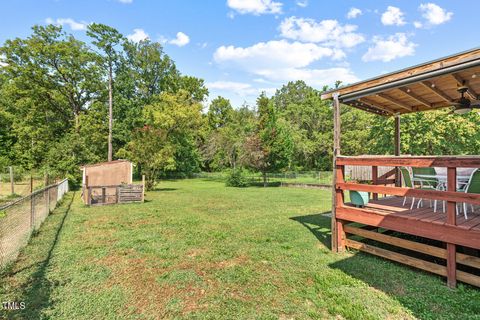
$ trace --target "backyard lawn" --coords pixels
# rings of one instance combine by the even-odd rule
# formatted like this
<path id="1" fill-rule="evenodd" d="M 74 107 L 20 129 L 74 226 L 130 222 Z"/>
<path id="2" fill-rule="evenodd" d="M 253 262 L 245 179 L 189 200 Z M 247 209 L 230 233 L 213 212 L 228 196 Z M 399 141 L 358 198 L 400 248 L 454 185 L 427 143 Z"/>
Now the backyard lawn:
<path id="1" fill-rule="evenodd" d="M 259 319 L 407 319 L 411 318 L 434 319 L 480 319 L 480 290 L 460 284 L 457 290 L 448 289 L 441 278 L 371 256 L 354 252 L 336 255 L 329 252 L 329 217 L 322 214 L 329 208 L 331 191 L 274 187 L 226 188 L 222 182 L 191 180 L 161 182 L 156 191 L 147 193 L 147 203 L 86 208 L 81 202 L 79 192 L 69 194 L 61 206 L 49 217 L 15 264 L 1 274 L 1 301 L 26 301 L 25 310 L 7 312 L 2 316 L 23 319 L 161 319 L 166 318 Z"/>

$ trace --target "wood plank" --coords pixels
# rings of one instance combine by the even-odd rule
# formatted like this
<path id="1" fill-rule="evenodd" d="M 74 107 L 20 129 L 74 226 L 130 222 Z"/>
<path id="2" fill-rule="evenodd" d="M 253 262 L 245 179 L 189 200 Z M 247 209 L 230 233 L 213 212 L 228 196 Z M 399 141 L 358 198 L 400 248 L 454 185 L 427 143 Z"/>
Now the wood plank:
<path id="1" fill-rule="evenodd" d="M 413 108 L 398 100 L 385 94 L 381 93 L 380 93 L 376 95 L 380 97 L 383 99 L 388 101 L 401 108 L 409 111 L 413 111 Z"/>
<path id="2" fill-rule="evenodd" d="M 457 270 L 457 279 L 461 281 L 477 287 L 480 287 L 480 277 L 469 273 Z"/>
<path id="3" fill-rule="evenodd" d="M 480 231 L 472 230 L 466 231 L 456 226 L 430 223 L 419 220 L 415 221 L 410 220 L 404 217 L 400 217 L 393 215 L 379 215 L 367 209 L 348 207 L 338 207 L 336 209 L 339 219 L 347 221 L 360 223 L 392 230 L 445 242 L 464 246 L 476 249 L 480 249 Z"/>
<path id="4" fill-rule="evenodd" d="M 394 82 L 417 75 L 433 71 L 442 69 L 470 61 L 474 61 L 480 58 L 480 49 L 475 49 L 473 50 L 444 58 L 438 59 L 434 61 L 415 66 L 392 73 L 354 84 L 328 92 L 323 93 L 321 96 L 322 99 L 331 99 L 334 93 L 342 95 L 374 87 L 385 84 Z"/>
<path id="5" fill-rule="evenodd" d="M 457 262 L 464 265 L 470 266 L 475 268 L 480 269 L 480 258 L 478 257 L 473 256 L 460 253 L 457 253 Z"/>
<path id="6" fill-rule="evenodd" d="M 382 257 L 391 260 L 424 270 L 433 273 L 443 276 L 446 276 L 446 268 L 443 266 L 423 260 L 415 258 L 405 255 L 380 248 L 349 239 L 347 239 L 346 243 L 347 247 L 348 247 L 362 251 Z"/>
<path id="7" fill-rule="evenodd" d="M 480 224 L 480 215 L 469 219 L 465 220 L 460 224 L 456 224 L 461 228 L 463 228 L 468 230 L 473 228 L 479 224 Z"/>
<path id="8" fill-rule="evenodd" d="M 429 90 L 435 94 L 446 102 L 450 103 L 453 102 L 453 99 L 444 92 L 435 86 L 431 82 L 427 81 L 423 81 L 423 82 L 419 83 Z"/>
<path id="9" fill-rule="evenodd" d="M 405 197 L 411 197 L 436 200 L 443 200 L 452 202 L 465 202 L 480 205 L 480 194 L 448 191 L 427 190 L 408 188 L 404 188 L 385 186 L 350 183 L 336 183 L 336 189 L 362 191 L 383 194 L 393 195 Z"/>
<path id="10" fill-rule="evenodd" d="M 392 110 L 387 107 L 383 105 L 365 98 L 358 99 L 358 101 L 370 107 L 381 111 L 389 115 L 393 115 L 394 113 Z"/>
<path id="11" fill-rule="evenodd" d="M 400 91 L 405 95 L 413 99 L 423 105 L 427 107 L 427 108 L 431 108 L 432 107 L 432 103 L 431 103 L 425 99 L 413 92 L 411 88 L 405 88 L 401 87 L 403 88 L 398 88 L 399 92 Z"/>
<path id="12" fill-rule="evenodd" d="M 447 167 L 480 168 L 480 156 L 460 156 L 456 157 L 448 156 L 439 156 L 435 157 L 431 156 L 402 156 L 398 157 L 394 156 L 355 156 L 351 157 L 341 156 L 338 159 L 338 164 L 342 165 L 363 166 L 385 166 L 396 167 L 400 166 L 423 167 Z"/>
<path id="13" fill-rule="evenodd" d="M 429 255 L 444 259 L 446 259 L 446 251 L 445 249 L 416 242 L 375 232 L 362 229 L 345 225 L 344 230 L 347 233 L 357 235 L 366 238 L 374 240 L 392 245 L 402 248 L 423 253 Z"/>

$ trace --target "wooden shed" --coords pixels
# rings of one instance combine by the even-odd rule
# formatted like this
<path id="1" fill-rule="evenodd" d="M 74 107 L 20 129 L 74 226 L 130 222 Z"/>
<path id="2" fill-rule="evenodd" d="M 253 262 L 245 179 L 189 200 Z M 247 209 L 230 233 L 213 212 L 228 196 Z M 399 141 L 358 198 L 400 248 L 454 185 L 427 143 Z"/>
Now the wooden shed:
<path id="1" fill-rule="evenodd" d="M 81 167 L 83 177 L 82 181 L 83 199 L 85 204 L 109 204 L 125 202 L 143 201 L 144 184 L 133 184 L 133 165 L 130 161 L 124 160 L 114 160 L 116 161 L 105 162 L 87 165 Z"/>

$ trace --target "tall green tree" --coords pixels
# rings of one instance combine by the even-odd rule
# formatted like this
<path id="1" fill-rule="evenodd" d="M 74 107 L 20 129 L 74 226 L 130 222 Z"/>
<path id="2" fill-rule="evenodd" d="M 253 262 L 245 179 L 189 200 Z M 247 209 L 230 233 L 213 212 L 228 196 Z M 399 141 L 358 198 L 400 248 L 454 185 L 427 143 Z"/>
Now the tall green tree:
<path id="1" fill-rule="evenodd" d="M 112 141 L 113 115 L 113 88 L 114 66 L 120 55 L 116 47 L 120 44 L 124 37 L 115 29 L 103 24 L 93 23 L 88 25 L 87 31 L 87 35 L 94 39 L 92 43 L 103 52 L 102 59 L 101 59 L 107 70 L 108 74 L 108 111 L 109 109 L 108 118 L 108 148 L 107 157 L 108 161 L 112 161 L 113 151 Z"/>
<path id="2" fill-rule="evenodd" d="M 158 176 L 162 173 L 176 171 L 187 173 L 198 170 L 200 160 L 197 147 L 197 132 L 202 125 L 201 104 L 191 100 L 188 92 L 182 90 L 176 94 L 164 93 L 160 94 L 151 105 L 146 106 L 142 112 L 144 123 L 142 127 L 135 129 L 132 140 L 122 149 L 117 154 L 127 158 L 140 165 L 142 173 L 146 175 L 147 188 L 152 189 Z"/>

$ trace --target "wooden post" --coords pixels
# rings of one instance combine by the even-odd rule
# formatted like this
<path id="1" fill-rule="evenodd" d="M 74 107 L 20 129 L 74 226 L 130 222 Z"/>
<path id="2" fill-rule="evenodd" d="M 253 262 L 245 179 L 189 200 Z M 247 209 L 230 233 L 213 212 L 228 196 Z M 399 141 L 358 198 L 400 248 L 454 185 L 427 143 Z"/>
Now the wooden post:
<path id="1" fill-rule="evenodd" d="M 87 204 L 90 205 L 91 205 L 92 199 L 92 189 L 93 188 L 89 187 L 87 189 Z"/>
<path id="2" fill-rule="evenodd" d="M 10 180 L 11 192 L 12 196 L 15 192 L 14 189 L 14 175 L 13 168 L 11 165 L 9 168 Z"/>
<path id="3" fill-rule="evenodd" d="M 83 199 L 85 204 L 88 204 L 89 203 L 88 196 L 88 177 L 86 174 L 85 179 L 85 184 L 83 186 Z"/>
<path id="4" fill-rule="evenodd" d="M 104 187 L 102 187 L 102 203 L 105 204 L 106 202 L 106 188 Z"/>
<path id="5" fill-rule="evenodd" d="M 145 196 L 145 175 L 142 175 L 142 202 L 144 202 Z"/>
<path id="6" fill-rule="evenodd" d="M 394 137 L 395 148 L 394 152 L 395 156 L 400 156 L 401 152 L 401 138 L 400 119 L 400 115 L 398 114 L 396 115 L 395 116 L 395 139 Z M 397 187 L 401 187 L 401 177 L 399 167 L 396 167 L 395 176 L 395 184 Z"/>
<path id="7" fill-rule="evenodd" d="M 336 215 L 337 198 L 336 191 L 337 175 L 336 164 L 336 160 L 340 153 L 341 126 L 340 119 L 340 107 L 339 96 L 338 92 L 333 94 L 333 128 L 334 132 L 333 137 L 333 178 L 332 195 L 331 230 L 332 252 L 338 252 L 338 235 Z"/>
<path id="8" fill-rule="evenodd" d="M 30 175 L 30 197 L 31 215 L 30 220 L 31 228 L 32 232 L 35 228 L 35 196 L 33 193 L 33 177 L 34 176 Z"/>
<path id="9" fill-rule="evenodd" d="M 372 166 L 372 184 L 374 185 L 378 185 L 378 167 L 376 166 Z M 378 193 L 373 193 L 373 200 L 378 200 Z"/>
<path id="10" fill-rule="evenodd" d="M 451 288 L 455 288 L 457 283 L 456 276 L 456 244 L 447 243 L 447 285 Z M 447 191 L 456 192 L 456 167 L 449 167 L 447 170 Z M 446 225 L 456 225 L 456 202 L 448 201 L 447 204 L 447 216 Z"/>
<path id="11" fill-rule="evenodd" d="M 337 252 L 341 252 L 345 250 L 345 244 L 346 236 L 344 230 L 344 223 L 341 219 L 336 221 L 337 243 Z M 345 167 L 342 165 L 337 165 L 335 169 L 336 173 L 336 177 L 337 183 L 344 183 L 344 177 Z M 336 192 L 336 207 L 342 207 L 344 204 L 344 197 L 343 190 L 337 189 Z"/>
<path id="12" fill-rule="evenodd" d="M 117 203 L 121 202 L 119 201 L 120 197 L 120 186 L 117 186 L 116 189 L 116 203 Z"/>
<path id="13" fill-rule="evenodd" d="M 50 212 L 50 190 L 48 187 L 49 180 L 48 175 L 48 173 L 45 174 L 44 182 L 45 186 L 44 185 L 45 191 L 44 190 L 45 196 L 46 211 L 48 215 Z"/>

